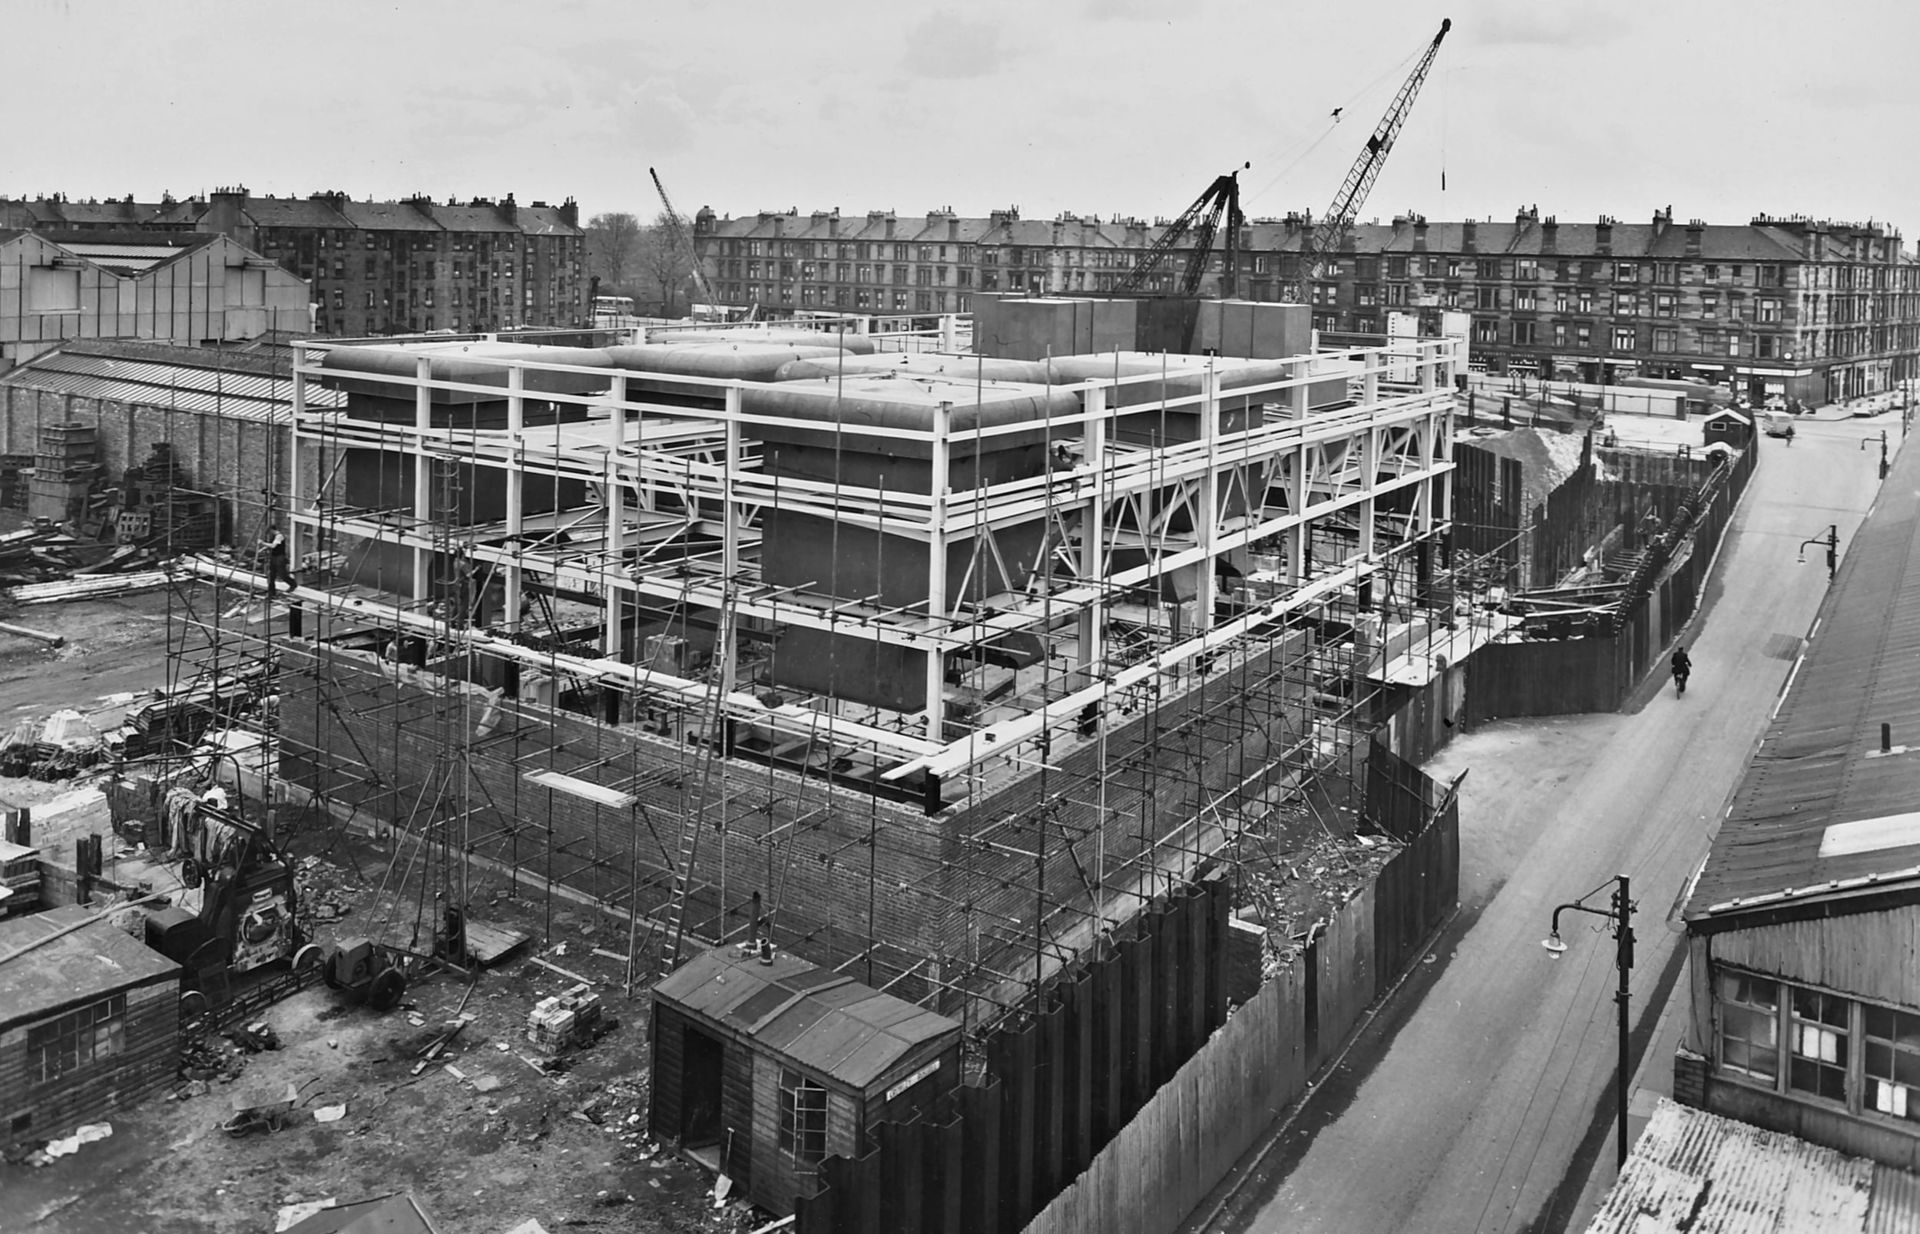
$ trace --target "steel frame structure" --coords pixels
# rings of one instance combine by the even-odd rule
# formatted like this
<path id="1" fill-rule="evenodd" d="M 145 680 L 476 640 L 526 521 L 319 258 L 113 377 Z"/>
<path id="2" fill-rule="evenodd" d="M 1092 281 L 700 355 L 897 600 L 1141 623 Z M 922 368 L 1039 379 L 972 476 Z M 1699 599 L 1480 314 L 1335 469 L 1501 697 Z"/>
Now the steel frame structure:
<path id="1" fill-rule="evenodd" d="M 429 633 L 435 621 L 423 612 L 440 538 L 432 505 L 434 459 L 454 458 L 504 474 L 506 519 L 463 529 L 467 553 L 505 578 L 505 619 L 496 632 L 470 632 L 480 649 L 512 658 L 549 660 L 521 644 L 531 581 L 598 596 L 608 615 L 599 656 L 562 656 L 565 671 L 694 710 L 716 703 L 722 714 L 791 733 L 819 733 L 883 762 L 889 781 L 924 772 L 949 777 L 1071 720 L 1081 707 L 1210 651 L 1340 588 L 1358 584 L 1442 529 L 1457 344 L 1434 338 L 1347 352 L 1354 403 L 1326 411 L 1309 410 L 1308 389 L 1327 380 L 1314 358 L 1300 357 L 1284 380 L 1221 394 L 1214 371 L 1201 369 L 1202 392 L 1117 408 L 1118 393 L 1196 370 L 1077 383 L 1078 411 L 1050 421 L 1049 465 L 1044 475 L 955 492 L 946 481 L 956 444 L 951 405 L 940 406 L 925 429 L 861 427 L 860 435 L 916 444 L 932 458 L 933 493 L 917 494 L 767 475 L 755 429 L 819 430 L 819 423 L 744 412 L 741 383 L 676 376 L 675 385 L 708 389 L 723 406 L 695 411 L 630 394 L 631 373 L 611 372 L 606 395 L 526 394 L 528 368 L 593 375 L 604 370 L 504 359 L 505 390 L 434 379 L 431 354 L 421 354 L 413 377 L 383 378 L 416 406 L 412 425 L 357 421 L 341 410 L 309 410 L 306 387 L 321 376 L 325 344 L 304 345 L 294 371 L 297 475 L 322 477 L 319 490 L 295 493 L 291 514 L 306 549 L 331 551 L 320 539 L 356 538 L 402 545 L 414 555 L 413 590 L 385 620 Z M 742 689 L 735 635 L 741 621 L 804 626 L 928 653 L 925 712 L 858 719 L 830 701 L 770 706 Z M 773 505 L 928 545 L 927 601 L 899 608 L 762 583 L 754 560 L 761 509 Z M 1088 685 L 1022 715 L 948 741 L 942 682 L 949 657 L 1012 633 L 1054 630 L 1068 618 L 1076 631 L 1071 656 Z M 714 673 L 699 679 L 637 665 L 619 644 L 622 604 L 675 604 L 718 614 L 723 650 Z M 1108 632 L 1119 596 L 1152 592 L 1182 569 L 1195 577 L 1197 628 L 1166 642 L 1148 662 L 1116 667 L 1107 656 Z M 1048 525 L 1042 586 L 968 602 L 947 596 L 946 548 L 974 539 L 977 556 L 1003 554 L 998 532 L 1040 521 Z M 411 458 L 415 476 L 412 508 L 348 510 L 327 486 L 341 450 L 360 448 Z M 1264 543 L 1284 546 L 1283 594 L 1240 615 L 1216 617 L 1218 562 Z M 506 428 L 435 427 L 434 390 L 504 397 Z M 1116 440 L 1115 420 L 1147 411 L 1197 418 L 1196 440 L 1155 448 Z M 585 481 L 593 496 L 588 508 L 532 521 L 523 514 L 529 477 Z M 1266 400 L 1282 418 L 1236 431 L 1222 431 L 1222 398 Z M 528 428 L 524 409 L 534 401 L 582 407 L 593 419 Z M 1354 548 L 1340 561 L 1308 560 L 1316 528 L 1349 530 Z M 1008 424 L 966 432 L 974 449 L 1028 427 Z M 693 552 L 663 552 L 660 545 L 689 534 L 712 546 Z M 565 527 L 567 544 L 527 545 L 540 528 Z M 1121 567 L 1122 553 L 1146 561 Z"/>

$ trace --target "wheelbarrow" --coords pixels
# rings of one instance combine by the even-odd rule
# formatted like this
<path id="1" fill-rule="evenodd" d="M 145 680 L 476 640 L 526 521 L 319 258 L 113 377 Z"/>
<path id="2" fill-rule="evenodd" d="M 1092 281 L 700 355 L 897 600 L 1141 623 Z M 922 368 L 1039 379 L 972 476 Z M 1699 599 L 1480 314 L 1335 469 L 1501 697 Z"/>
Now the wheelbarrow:
<path id="1" fill-rule="evenodd" d="M 238 1138 L 257 1132 L 269 1132 L 279 1130 L 289 1118 L 299 1099 L 298 1087 L 289 1081 L 277 1097 L 257 1090 L 234 1094 L 231 1102 L 234 1114 L 220 1126 L 228 1135 Z"/>

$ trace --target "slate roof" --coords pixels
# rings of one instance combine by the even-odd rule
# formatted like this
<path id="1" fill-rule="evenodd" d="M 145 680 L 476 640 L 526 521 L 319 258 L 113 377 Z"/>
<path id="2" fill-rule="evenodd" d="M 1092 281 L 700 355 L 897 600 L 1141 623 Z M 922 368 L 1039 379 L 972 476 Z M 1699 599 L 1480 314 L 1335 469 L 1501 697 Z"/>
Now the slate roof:
<path id="1" fill-rule="evenodd" d="M 174 977 L 181 967 L 92 912 L 76 906 L 64 906 L 0 921 L 0 1024 L 18 1023 L 157 979 Z M 18 948 L 85 921 L 90 923 L 16 956 Z"/>
<path id="2" fill-rule="evenodd" d="M 727 1025 L 802 1066 L 862 1091 L 915 1048 L 950 1034 L 958 1037 L 959 1023 L 787 954 L 777 954 L 769 966 L 718 948 L 688 962 L 654 987 L 655 998 Z"/>
<path id="3" fill-rule="evenodd" d="M 1629 260 L 1665 259 L 1710 262 L 1788 262 L 1808 259 L 1812 242 L 1798 224 L 1777 220 L 1736 224 L 1704 224 L 1699 230 L 1699 252 L 1689 254 L 1689 226 L 1685 221 L 1613 222 L 1606 227 L 1607 245 L 1603 253 L 1601 222 L 1557 222 L 1529 213 L 1505 221 L 1437 221 L 1420 226 L 1409 216 L 1386 223 L 1361 223 L 1349 229 L 1337 252 L 1361 255 L 1423 252 L 1464 257 L 1536 256 L 1542 259 Z M 1144 226 L 1067 215 L 1057 220 L 1016 218 L 997 211 L 988 218 L 959 216 L 960 243 L 1038 247 L 1145 248 L 1166 230 L 1165 222 Z M 877 213 L 842 216 L 839 240 L 932 242 L 947 239 L 947 218 Z M 706 234 L 717 239 L 772 238 L 794 239 L 827 239 L 826 232 L 807 215 L 764 213 L 710 221 Z M 1312 232 L 1312 221 L 1303 219 L 1249 221 L 1247 253 L 1299 252 Z M 1856 260 L 1855 243 L 1871 233 L 1849 224 L 1831 224 L 1826 251 L 1827 260 Z M 892 217 L 895 233 L 887 238 L 884 225 Z"/>
<path id="4" fill-rule="evenodd" d="M 245 202 L 245 211 L 256 226 L 274 228 L 347 228 L 354 224 L 324 201 L 298 198 L 250 197 Z"/>
<path id="5" fill-rule="evenodd" d="M 398 201 L 368 202 L 349 200 L 342 206 L 347 225 L 368 230 L 392 231 L 396 230 L 438 232 L 443 230 L 438 222 L 424 215 L 410 203 Z"/>
<path id="6" fill-rule="evenodd" d="M 1734 801 L 1683 912 L 1689 923 L 1790 904 L 1827 905 L 1826 912 L 1842 912 L 1845 898 L 1901 885 L 1920 898 L 1920 778 L 1920 533 L 1920 451 L 1900 451 L 1873 507 L 1845 550 L 1813 635 L 1753 758 L 1736 786 Z M 1840 851 L 1829 841 L 1829 826 L 1881 819 L 1885 842 L 1862 851 Z M 1824 569 L 1824 544 L 1808 545 L 1804 569 Z M 1880 724 L 1890 724 L 1896 753 L 1880 755 Z"/>
<path id="7" fill-rule="evenodd" d="M 1586 1228 L 1586 1234 L 1868 1234 L 1920 1228 L 1920 1190 L 1913 1175 L 1769 1130 L 1680 1105 L 1662 1097 L 1615 1184 Z"/>

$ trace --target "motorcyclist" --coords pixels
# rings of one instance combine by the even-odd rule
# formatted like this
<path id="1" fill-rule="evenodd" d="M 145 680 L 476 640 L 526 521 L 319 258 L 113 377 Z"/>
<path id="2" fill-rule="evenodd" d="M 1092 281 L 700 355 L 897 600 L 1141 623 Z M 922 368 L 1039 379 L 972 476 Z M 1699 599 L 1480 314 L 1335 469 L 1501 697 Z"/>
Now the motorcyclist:
<path id="1" fill-rule="evenodd" d="M 1678 645 L 1673 653 L 1670 661 L 1672 674 L 1676 682 L 1677 692 L 1684 693 L 1692 668 L 1691 659 L 1684 645 Z"/>

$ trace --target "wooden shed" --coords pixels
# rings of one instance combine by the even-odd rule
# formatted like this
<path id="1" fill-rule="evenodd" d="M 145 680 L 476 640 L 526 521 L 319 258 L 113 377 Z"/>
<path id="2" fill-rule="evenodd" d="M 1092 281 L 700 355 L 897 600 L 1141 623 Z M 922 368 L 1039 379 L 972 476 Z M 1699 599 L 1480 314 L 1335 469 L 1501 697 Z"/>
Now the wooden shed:
<path id="1" fill-rule="evenodd" d="M 908 1118 L 957 1086 L 960 1075 L 960 1023 L 789 955 L 773 954 L 770 963 L 752 955 L 717 949 L 684 964 L 653 990 L 651 1133 L 712 1170 L 724 1172 L 757 1204 L 782 1215 L 793 1212 L 795 1197 L 814 1193 L 819 1162 L 829 1156 L 855 1157 L 869 1149 L 868 1129 L 881 1120 Z"/>
<path id="2" fill-rule="evenodd" d="M 1754 430 L 1753 418 L 1743 412 L 1726 407 L 1707 416 L 1702 424 L 1703 445 L 1722 443 L 1737 449 L 1745 449 L 1752 439 Z"/>
<path id="3" fill-rule="evenodd" d="M 0 1148 L 51 1139 L 136 1102 L 176 1077 L 179 1041 L 180 967 L 93 913 L 73 905 L 0 922 Z"/>

